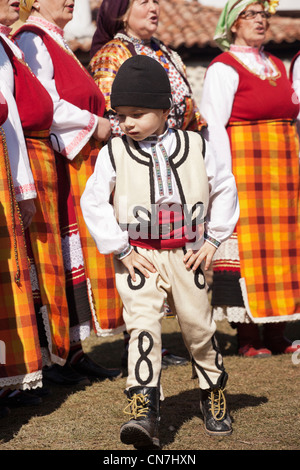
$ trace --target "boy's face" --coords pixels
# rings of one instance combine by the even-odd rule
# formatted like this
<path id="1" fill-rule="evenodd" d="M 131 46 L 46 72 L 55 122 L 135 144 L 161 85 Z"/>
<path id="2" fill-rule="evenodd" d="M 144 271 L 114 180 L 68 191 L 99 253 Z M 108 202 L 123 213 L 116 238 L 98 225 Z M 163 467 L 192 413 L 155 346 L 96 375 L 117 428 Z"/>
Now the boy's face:
<path id="1" fill-rule="evenodd" d="M 122 132 L 136 141 L 141 141 L 150 136 L 151 135 L 161 135 L 165 129 L 166 119 L 169 113 L 169 110 L 141 108 L 126 106 L 121 106 L 116 108 Z"/>

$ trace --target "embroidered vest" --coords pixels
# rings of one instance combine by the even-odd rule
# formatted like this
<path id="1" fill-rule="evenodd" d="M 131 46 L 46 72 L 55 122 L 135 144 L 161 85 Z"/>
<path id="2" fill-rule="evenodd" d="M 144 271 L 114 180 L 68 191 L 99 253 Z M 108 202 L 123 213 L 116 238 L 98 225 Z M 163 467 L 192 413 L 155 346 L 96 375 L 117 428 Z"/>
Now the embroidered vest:
<path id="1" fill-rule="evenodd" d="M 116 217 L 121 228 L 128 230 L 131 238 L 131 231 L 138 233 L 148 231 L 153 235 L 153 230 L 157 224 L 157 213 L 159 209 L 155 203 L 154 170 L 152 156 L 140 149 L 137 143 L 127 136 L 113 138 L 108 145 L 112 164 L 116 171 L 116 181 L 113 202 Z M 183 211 L 185 225 L 189 227 L 203 223 L 208 208 L 209 194 L 208 181 L 204 162 L 205 148 L 202 137 L 198 133 L 186 131 L 176 130 L 176 147 L 174 153 L 169 156 L 170 167 L 175 177 L 179 192 Z"/>

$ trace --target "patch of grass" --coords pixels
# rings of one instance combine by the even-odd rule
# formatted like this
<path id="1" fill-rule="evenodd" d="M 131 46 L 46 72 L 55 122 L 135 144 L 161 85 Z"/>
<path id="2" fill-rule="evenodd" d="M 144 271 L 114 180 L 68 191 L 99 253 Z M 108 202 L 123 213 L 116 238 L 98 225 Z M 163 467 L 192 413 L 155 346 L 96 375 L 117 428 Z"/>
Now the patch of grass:
<path id="1" fill-rule="evenodd" d="M 237 346 L 235 330 L 225 321 L 218 323 L 217 337 L 224 356 L 224 364 L 229 375 L 227 390 L 227 400 L 233 421 L 234 432 L 231 436 L 220 438 L 208 437 L 204 431 L 202 418 L 199 408 L 199 394 L 198 381 L 192 378 L 192 369 L 190 364 L 182 367 L 170 367 L 162 372 L 161 381 L 165 398 L 161 406 L 161 415 L 160 438 L 165 451 L 184 450 L 300 450 L 299 436 L 300 432 L 299 390 L 300 364 L 293 364 L 291 355 L 283 355 L 260 359 L 241 358 L 236 355 Z M 36 407 L 17 409 L 12 409 L 9 417 L 0 420 L 0 450 L 133 450 L 130 446 L 123 445 L 119 439 L 119 427 L 127 419 L 122 410 L 127 404 L 123 391 L 126 384 L 126 377 L 114 382 L 107 381 L 96 383 L 83 389 L 50 386 L 51 394 L 45 397 L 42 404 Z M 119 367 L 123 350 L 123 335 L 100 339 L 93 335 L 84 342 L 84 349 L 97 361 L 107 367 Z M 163 319 L 163 344 L 173 353 L 188 357 L 176 319 Z M 300 339 L 300 322 L 287 325 L 287 335 L 293 340 Z"/>

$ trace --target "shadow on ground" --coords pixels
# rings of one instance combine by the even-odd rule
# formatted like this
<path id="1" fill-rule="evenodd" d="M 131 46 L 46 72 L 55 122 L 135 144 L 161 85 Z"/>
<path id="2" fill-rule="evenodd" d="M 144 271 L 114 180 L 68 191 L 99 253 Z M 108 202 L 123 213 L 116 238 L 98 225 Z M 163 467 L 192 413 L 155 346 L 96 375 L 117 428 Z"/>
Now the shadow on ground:
<path id="1" fill-rule="evenodd" d="M 176 434 L 179 432 L 184 423 L 198 416 L 203 424 L 199 405 L 200 399 L 200 393 L 199 389 L 195 389 L 185 391 L 177 395 L 166 397 L 164 401 L 161 404 L 161 414 L 160 437 L 162 447 L 169 445 L 174 442 Z M 267 403 L 268 399 L 264 396 L 255 396 L 248 394 L 227 394 L 227 403 L 231 416 L 237 411 L 244 408 L 251 408 L 260 406 L 262 404 Z"/>
<path id="2" fill-rule="evenodd" d="M 33 407 L 12 409 L 9 416 L 0 420 L 0 441 L 8 442 L 14 438 L 23 426 L 27 424 L 33 416 L 41 417 L 49 415 L 60 408 L 70 395 L 82 390 L 81 386 L 69 388 L 50 385 L 51 394 L 43 398 L 43 404 Z M 195 417 L 201 418 L 199 406 L 199 390 L 195 388 L 166 398 L 162 405 L 162 413 L 161 430 L 162 442 L 164 446 L 174 442 L 175 436 L 185 422 Z M 88 352 L 94 360 L 106 367 L 121 367 L 121 359 L 124 349 L 124 343 L 122 335 L 108 340 L 96 340 L 91 343 Z M 246 394 L 227 394 L 228 407 L 233 412 L 246 407 L 256 407 L 268 400 L 265 396 L 254 396 Z M 173 331 L 162 334 L 163 345 L 172 353 L 189 359 L 189 355 L 182 338 L 180 331 Z M 223 356 L 235 356 L 237 352 L 236 331 L 227 327 L 225 331 L 217 330 L 216 334 Z M 293 341 L 300 339 L 300 321 L 288 324 L 286 331 L 288 338 Z"/>
<path id="3" fill-rule="evenodd" d="M 58 409 L 68 398 L 72 394 L 84 390 L 85 387 L 80 386 L 64 387 L 45 383 L 45 387 L 49 390 L 49 394 L 43 397 L 40 405 L 11 408 L 8 416 L 0 420 L 0 442 L 8 442 L 16 436 L 22 427 L 30 421 L 32 417 L 40 417 L 49 415 Z"/>

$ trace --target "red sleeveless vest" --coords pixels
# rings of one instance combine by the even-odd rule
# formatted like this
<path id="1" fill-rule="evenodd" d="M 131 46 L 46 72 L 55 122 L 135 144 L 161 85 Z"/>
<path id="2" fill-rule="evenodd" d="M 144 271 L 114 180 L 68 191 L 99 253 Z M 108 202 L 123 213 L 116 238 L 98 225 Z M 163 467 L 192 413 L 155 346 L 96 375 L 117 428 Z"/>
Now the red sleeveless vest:
<path id="1" fill-rule="evenodd" d="M 53 102 L 49 94 L 32 72 L 28 66 L 21 60 L 15 56 L 12 50 L 3 38 L 0 38 L 1 42 L 8 57 L 12 65 L 14 76 L 14 95 L 24 133 L 27 131 L 40 131 L 50 129 L 53 119 Z"/>
<path id="2" fill-rule="evenodd" d="M 105 101 L 102 93 L 90 75 L 71 53 L 69 53 L 62 47 L 43 30 L 37 26 L 33 25 L 23 25 L 17 32 L 15 37 L 25 31 L 31 32 L 39 36 L 47 48 L 52 60 L 54 69 L 54 77 L 57 90 L 61 98 L 83 110 L 86 110 L 98 116 L 103 116 L 105 109 Z"/>
<path id="3" fill-rule="evenodd" d="M 285 119 L 296 119 L 299 112 L 299 105 L 294 103 L 292 98 L 294 91 L 287 76 L 284 64 L 277 58 L 269 54 L 268 56 L 276 66 L 279 71 L 278 78 L 275 80 L 261 79 L 250 71 L 229 52 L 224 52 L 214 59 L 210 65 L 217 62 L 221 62 L 234 68 L 239 75 L 239 85 L 234 100 L 230 122 L 237 121 L 251 121 L 262 120 Z M 276 82 L 276 86 L 271 84 Z"/>

